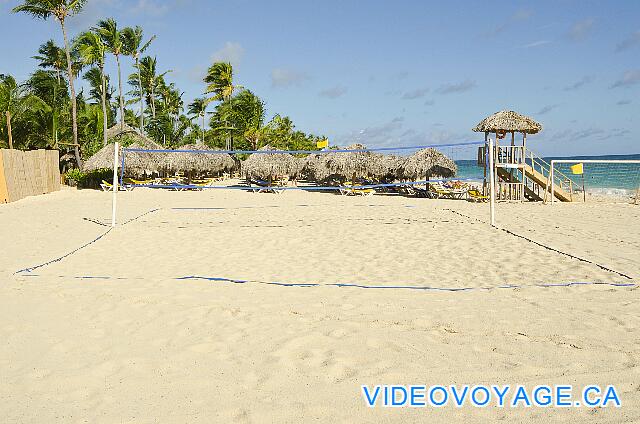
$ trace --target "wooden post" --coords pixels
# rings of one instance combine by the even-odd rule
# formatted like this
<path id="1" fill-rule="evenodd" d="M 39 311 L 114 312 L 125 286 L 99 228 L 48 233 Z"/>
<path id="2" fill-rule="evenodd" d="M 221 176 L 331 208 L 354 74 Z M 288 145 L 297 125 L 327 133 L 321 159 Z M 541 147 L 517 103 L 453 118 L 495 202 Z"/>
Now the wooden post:
<path id="1" fill-rule="evenodd" d="M 486 187 L 487 185 L 487 159 L 488 159 L 486 155 L 487 155 L 488 146 L 487 142 L 488 138 L 488 133 L 489 132 L 485 131 L 485 144 L 483 147 L 485 150 L 484 167 L 483 188 L 483 193 L 481 194 L 486 195 L 487 193 Z"/>

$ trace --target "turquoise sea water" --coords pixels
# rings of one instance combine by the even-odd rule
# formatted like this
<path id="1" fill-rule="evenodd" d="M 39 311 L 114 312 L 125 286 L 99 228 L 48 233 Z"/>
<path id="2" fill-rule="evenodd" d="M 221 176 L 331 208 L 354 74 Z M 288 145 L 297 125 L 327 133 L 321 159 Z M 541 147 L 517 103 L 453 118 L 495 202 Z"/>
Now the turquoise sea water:
<path id="1" fill-rule="evenodd" d="M 585 189 L 589 192 L 607 194 L 626 194 L 636 191 L 640 185 L 640 164 L 584 164 Z M 483 180 L 483 168 L 478 166 L 475 160 L 457 160 L 458 172 L 457 177 L 462 178 Z M 640 160 L 640 154 L 632 155 L 577 156 L 573 157 L 545 157 L 544 160 L 548 162 L 559 159 L 584 160 Z M 571 178 L 581 186 L 583 178 L 579 175 L 573 175 L 569 167 L 573 164 L 556 164 L 556 168 Z"/>

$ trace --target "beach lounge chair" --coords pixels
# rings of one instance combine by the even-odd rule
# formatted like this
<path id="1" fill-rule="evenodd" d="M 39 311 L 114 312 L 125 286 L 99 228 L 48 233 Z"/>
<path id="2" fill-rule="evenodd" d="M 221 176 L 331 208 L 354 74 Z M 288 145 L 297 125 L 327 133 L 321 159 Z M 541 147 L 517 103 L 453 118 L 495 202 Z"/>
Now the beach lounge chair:
<path id="1" fill-rule="evenodd" d="M 275 180 L 271 182 L 272 183 L 262 180 L 251 179 L 249 185 L 255 184 L 257 186 L 251 190 L 255 193 L 269 193 L 282 194 L 285 190 L 282 188 L 287 184 L 280 180 Z"/>
<path id="2" fill-rule="evenodd" d="M 469 189 L 467 192 L 468 197 L 467 200 L 475 202 L 485 202 L 489 200 L 489 196 L 482 195 L 477 189 Z"/>
<path id="3" fill-rule="evenodd" d="M 340 187 L 340 193 L 343 195 L 353 195 L 370 196 L 376 193 L 375 189 L 371 188 L 352 188 L 353 184 L 350 182 L 345 182 L 344 187 Z M 357 186 L 361 184 L 356 184 Z M 365 183 L 361 185 L 366 185 Z"/>
<path id="4" fill-rule="evenodd" d="M 408 194 L 410 194 L 416 197 L 425 198 L 429 198 L 433 197 L 431 192 L 428 190 L 424 188 L 418 187 L 414 185 L 408 185 L 406 187 Z"/>
<path id="5" fill-rule="evenodd" d="M 113 191 L 113 184 L 110 183 L 103 179 L 100 185 L 103 191 Z M 129 191 L 130 187 L 125 184 L 118 184 L 118 190 L 121 191 Z"/>
<path id="6" fill-rule="evenodd" d="M 455 189 L 445 187 L 442 183 L 438 182 L 429 183 L 429 190 L 431 191 L 435 198 L 462 199 L 464 195 L 465 196 L 467 192 L 467 188 L 453 188 Z"/>

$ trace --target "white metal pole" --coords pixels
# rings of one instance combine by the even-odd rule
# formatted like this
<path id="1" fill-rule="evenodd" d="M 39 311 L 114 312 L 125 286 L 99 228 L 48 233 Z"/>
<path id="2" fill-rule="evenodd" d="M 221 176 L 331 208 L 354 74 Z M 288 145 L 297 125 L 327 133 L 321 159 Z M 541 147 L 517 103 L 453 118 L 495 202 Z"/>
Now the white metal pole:
<path id="1" fill-rule="evenodd" d="M 111 226 L 114 227 L 116 226 L 116 210 L 118 186 L 118 173 L 119 157 L 118 159 L 119 153 L 119 143 L 115 141 L 114 146 L 114 151 L 113 174 L 113 178 L 112 187 L 113 191 L 112 204 L 112 217 Z"/>
<path id="2" fill-rule="evenodd" d="M 551 159 L 550 166 L 550 181 L 551 179 L 550 188 L 550 203 L 553 204 L 555 195 L 554 194 L 555 190 L 554 183 L 554 167 L 555 161 Z"/>
<path id="3" fill-rule="evenodd" d="M 489 156 L 490 180 L 490 190 L 489 194 L 490 204 L 490 220 L 491 226 L 495 227 L 495 180 L 494 157 L 494 150 L 493 139 L 489 139 L 489 146 L 488 150 Z"/>

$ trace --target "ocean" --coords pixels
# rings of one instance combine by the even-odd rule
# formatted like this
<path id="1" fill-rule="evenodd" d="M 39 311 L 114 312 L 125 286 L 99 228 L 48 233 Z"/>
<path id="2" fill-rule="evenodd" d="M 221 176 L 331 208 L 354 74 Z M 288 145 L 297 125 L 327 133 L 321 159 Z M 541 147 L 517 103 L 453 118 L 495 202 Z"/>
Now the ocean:
<path id="1" fill-rule="evenodd" d="M 585 188 L 588 193 L 614 195 L 628 195 L 636 192 L 640 186 L 640 164 L 584 164 L 584 178 Z M 476 160 L 457 160 L 458 170 L 457 178 L 483 180 L 483 168 L 477 165 Z M 543 159 L 548 162 L 560 159 L 583 160 L 640 160 L 640 153 L 631 155 L 613 155 L 558 157 L 544 157 Z M 556 164 L 556 169 L 570 177 L 577 184 L 582 187 L 582 175 L 573 175 L 570 169 L 571 164 Z"/>

